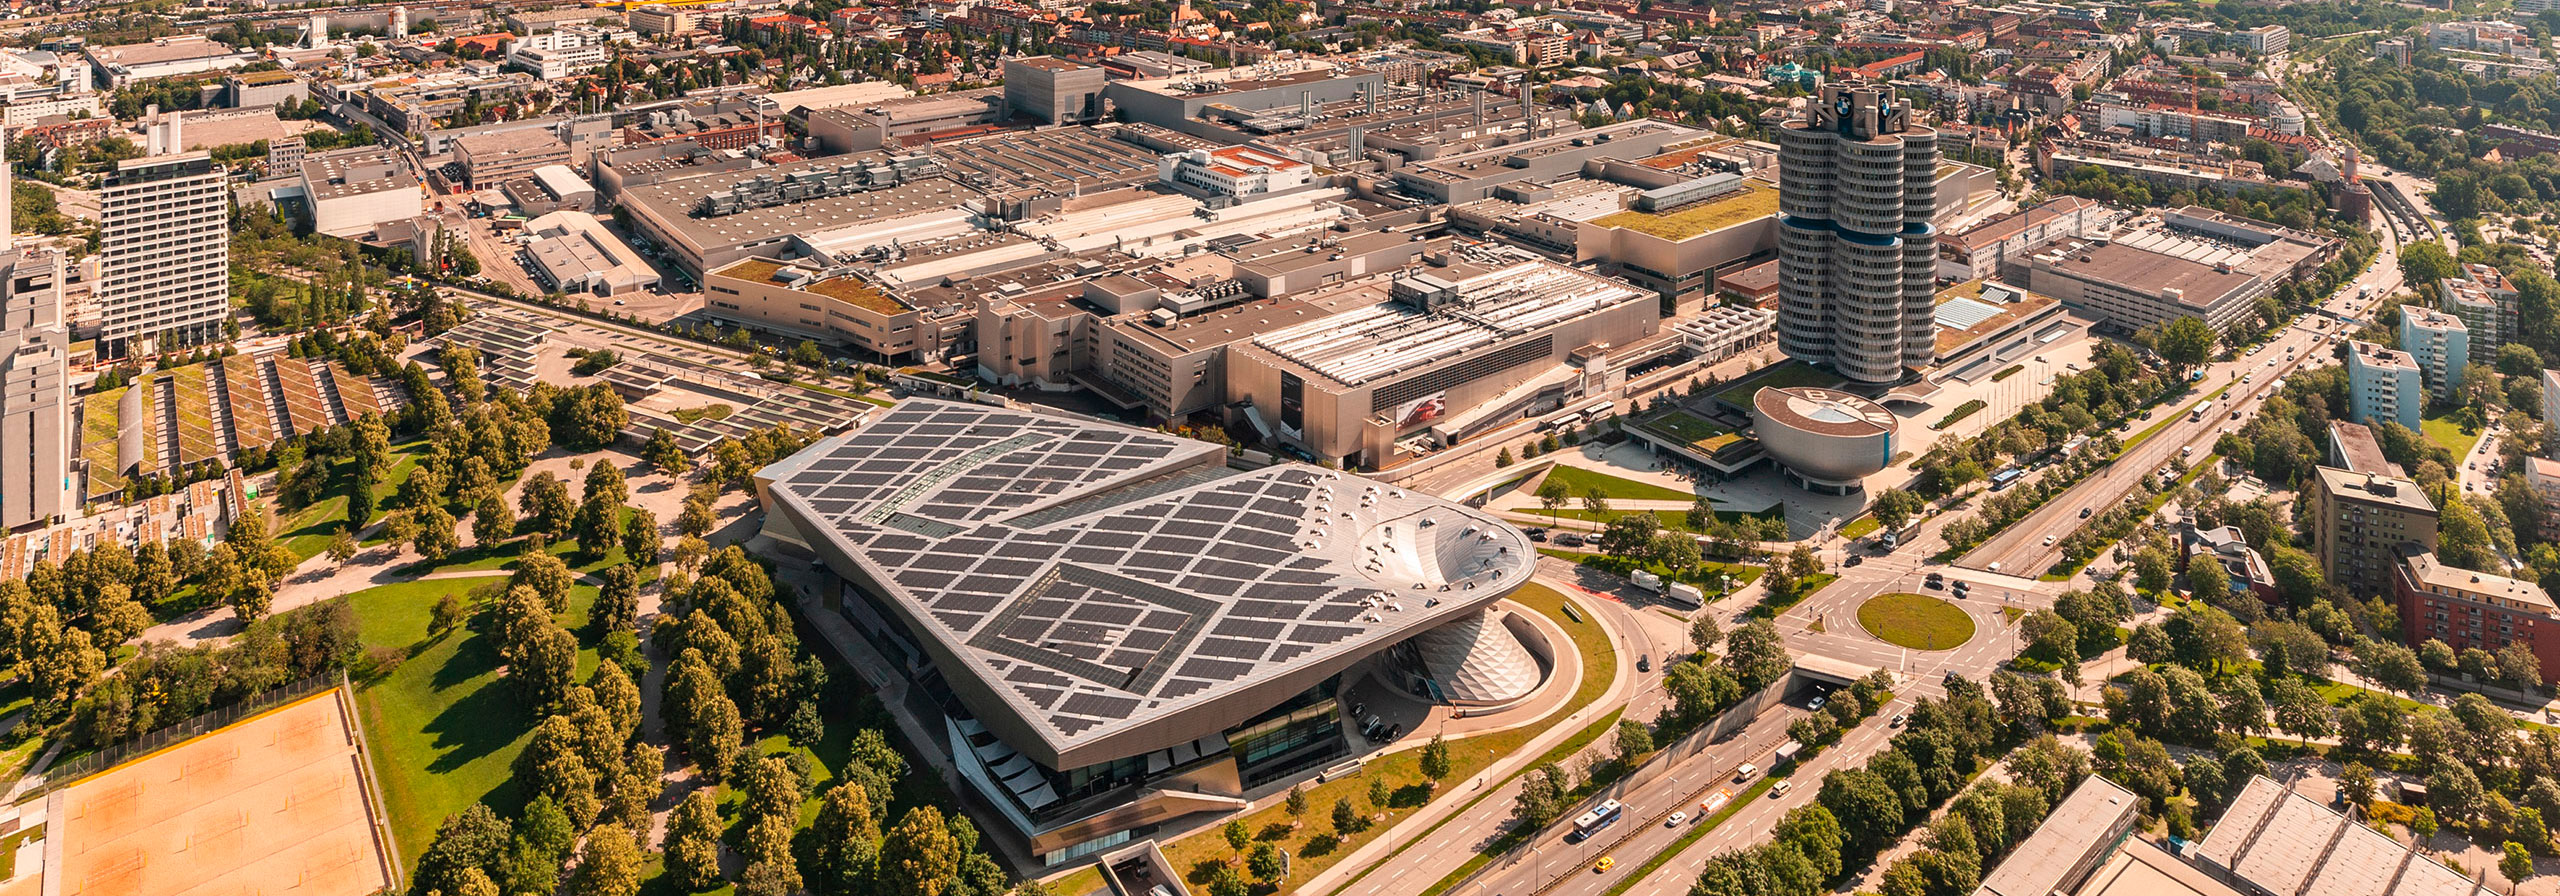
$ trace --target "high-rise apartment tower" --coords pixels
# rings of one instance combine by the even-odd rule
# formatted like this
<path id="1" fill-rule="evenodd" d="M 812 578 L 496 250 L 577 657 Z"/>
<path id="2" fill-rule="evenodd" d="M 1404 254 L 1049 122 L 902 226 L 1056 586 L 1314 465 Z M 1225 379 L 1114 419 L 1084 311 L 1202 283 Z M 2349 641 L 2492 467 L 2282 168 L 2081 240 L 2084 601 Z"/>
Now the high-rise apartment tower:
<path id="1" fill-rule="evenodd" d="M 1931 219 L 1936 207 L 1937 133 L 1914 123 L 1908 102 L 1895 98 L 1889 87 L 1852 81 L 1825 85 L 1806 116 L 1780 126 L 1779 307 L 1777 330 L 1780 348 L 1792 358 L 1831 365 L 1854 382 L 1877 384 L 1899 382 L 1910 369 L 1927 366 L 1934 359 L 1936 234 Z"/>
<path id="2" fill-rule="evenodd" d="M 97 295 L 104 317 L 98 348 L 101 359 L 113 360 L 174 345 L 193 345 L 222 338 L 229 311 L 227 199 L 223 173 L 203 150 L 127 160 L 120 162 L 100 194 L 102 229 Z"/>

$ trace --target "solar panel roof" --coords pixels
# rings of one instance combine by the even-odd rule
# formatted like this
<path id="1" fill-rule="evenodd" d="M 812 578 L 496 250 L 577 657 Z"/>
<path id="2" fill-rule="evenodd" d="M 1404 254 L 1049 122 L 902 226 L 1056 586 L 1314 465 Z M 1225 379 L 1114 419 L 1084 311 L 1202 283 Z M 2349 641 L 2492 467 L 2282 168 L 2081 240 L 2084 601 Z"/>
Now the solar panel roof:
<path id="1" fill-rule="evenodd" d="M 772 504 L 838 573 L 862 586 L 925 640 L 945 675 L 985 686 L 955 688 L 974 713 L 1018 750 L 1062 768 L 1159 749 L 1223 729 L 1244 708 L 1222 702 L 1248 696 L 1268 708 L 1377 649 L 1491 602 L 1526 580 L 1534 556 L 1525 537 L 1505 524 L 1449 502 L 1303 464 L 1229 471 L 1224 447 L 1082 419 L 954 402 L 910 399 L 861 428 L 813 446 L 762 471 Z"/>

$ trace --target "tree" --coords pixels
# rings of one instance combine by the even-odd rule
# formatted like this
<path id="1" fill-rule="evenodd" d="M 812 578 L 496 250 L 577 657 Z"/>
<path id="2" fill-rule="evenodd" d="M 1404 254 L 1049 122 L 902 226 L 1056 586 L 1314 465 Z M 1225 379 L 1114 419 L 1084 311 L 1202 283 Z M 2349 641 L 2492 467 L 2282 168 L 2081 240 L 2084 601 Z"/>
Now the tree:
<path id="1" fill-rule="evenodd" d="M 1785 674 L 1793 663 L 1781 637 L 1769 619 L 1756 619 L 1730 633 L 1726 639 L 1728 652 L 1724 663 L 1745 692 L 1757 691 Z"/>
<path id="2" fill-rule="evenodd" d="M 673 438 L 672 434 L 663 428 L 656 428 L 640 453 L 643 460 L 659 471 L 668 475 L 680 477 L 690 470 L 690 461 Z"/>
<path id="3" fill-rule="evenodd" d="M 851 894 L 861 887 L 875 864 L 881 833 L 871 807 L 867 790 L 859 783 L 847 782 L 830 789 L 823 798 L 812 832 L 816 847 L 812 875 L 819 891 Z"/>
<path id="4" fill-rule="evenodd" d="M 1287 793 L 1284 799 L 1284 810 L 1294 819 L 1302 818 L 1308 808 L 1308 802 L 1304 790 L 1299 785 L 1293 785 Z"/>
<path id="5" fill-rule="evenodd" d="M 708 889 L 720 881 L 719 857 L 721 821 L 719 817 L 713 788 L 704 787 L 691 791 L 672 813 L 662 847 L 668 874 L 688 892 Z"/>
<path id="6" fill-rule="evenodd" d="M 2162 327 L 2154 350 L 2181 375 L 2209 360 L 2214 345 L 2218 337 L 2214 330 L 2200 318 L 2181 315 Z"/>
<path id="7" fill-rule="evenodd" d="M 1541 508 L 1550 514 L 1551 525 L 1559 521 L 1560 512 L 1571 498 L 1570 488 L 1563 482 L 1550 475 L 1543 483 L 1536 492 Z"/>
<path id="8" fill-rule="evenodd" d="M 1362 818 L 1348 796 L 1338 798 L 1331 811 L 1331 821 L 1337 836 L 1347 837 L 1357 832 Z"/>
<path id="9" fill-rule="evenodd" d="M 1884 531 L 1899 531 L 1911 517 L 1925 507 L 1925 502 L 1918 496 L 1899 488 L 1887 488 L 1878 493 L 1870 507 L 1870 513 Z"/>
<path id="10" fill-rule="evenodd" d="M 549 470 L 536 472 L 525 480 L 518 501 L 521 528 L 556 539 L 567 535 L 576 509 L 565 484 Z"/>
<path id="11" fill-rule="evenodd" d="M 439 504 L 431 504 L 407 512 L 415 527 L 412 548 L 429 562 L 440 561 L 458 547 L 455 519 Z"/>
<path id="12" fill-rule="evenodd" d="M 1287 862 L 1276 845 L 1265 842 L 1254 846 L 1247 862 L 1248 869 L 1253 877 L 1266 885 L 1276 886 L 1287 874 Z"/>
<path id="13" fill-rule="evenodd" d="M 1213 870 L 1207 888 L 1209 896 L 1250 896 L 1251 888 L 1244 878 L 1233 867 L 1222 865 Z"/>
<path id="14" fill-rule="evenodd" d="M 555 614 L 567 611 L 570 590 L 574 581 L 573 574 L 565 562 L 546 551 L 532 553 L 520 559 L 508 582 L 509 588 L 522 587 L 529 588 L 550 612 Z"/>
<path id="15" fill-rule="evenodd" d="M 883 838 L 879 861 L 878 876 L 885 892 L 918 896 L 942 896 L 959 870 L 962 851 L 940 809 L 928 805 L 911 808 Z"/>
<path id="16" fill-rule="evenodd" d="M 1524 776 L 1513 809 L 1514 824 L 1518 830 L 1535 830 L 1543 827 L 1562 815 L 1569 788 L 1564 770 L 1551 762 L 1533 769 Z"/>
<path id="17" fill-rule="evenodd" d="M 2543 682 L 2539 669 L 2539 662 L 2529 643 L 2520 640 L 2510 642 L 2494 654 L 2498 680 L 2512 688 L 2529 691 L 2540 688 Z"/>
<path id="18" fill-rule="evenodd" d="M 1365 796 L 1372 810 L 1383 811 L 1390 807 L 1393 794 L 1390 786 L 1383 776 L 1371 776 L 1367 785 Z"/>
<path id="19" fill-rule="evenodd" d="M 619 825 L 610 823 L 598 826 L 589 832 L 578 865 L 567 892 L 572 896 L 633 896 L 639 891 L 641 858 L 631 832 Z"/>
<path id="20" fill-rule="evenodd" d="M 549 420 L 552 437 L 562 447 L 581 452 L 595 451 L 609 445 L 628 424 L 628 413 L 620 396 L 609 385 L 598 383 L 561 391 L 554 401 Z"/>
<path id="21" fill-rule="evenodd" d="M 476 874 L 486 880 L 501 858 L 511 837 L 510 825 L 485 804 L 474 803 L 459 814 L 447 817 L 440 826 L 433 841 L 419 859 L 417 871 L 412 880 L 412 893 L 461 892 L 467 875 Z"/>
<path id="22" fill-rule="evenodd" d="M 2217 562 L 2209 558 L 2205 558 L 2200 561 L 2190 560 L 2187 571 L 2187 576 L 2195 598 L 2217 606 L 2230 595 L 2230 581 L 2227 571 Z"/>
<path id="23" fill-rule="evenodd" d="M 472 531 L 474 546 L 491 549 L 513 537 L 517 524 L 516 516 L 505 500 L 502 493 L 495 489 L 489 489 L 482 493 L 473 510 Z"/>
<path id="24" fill-rule="evenodd" d="M 2431 241 L 2420 241 L 2401 248 L 2398 258 L 2399 265 L 2407 283 L 2413 287 L 2424 288 L 2432 287 L 2438 281 L 2460 275 L 2458 263 L 2442 246 Z"/>
<path id="25" fill-rule="evenodd" d="M 2514 841 L 2506 841 L 2502 847 L 2503 854 L 2499 862 L 2499 873 L 2509 880 L 2511 892 L 2518 888 L 2533 873 L 2533 862 L 2531 854 L 2524 845 Z"/>
<path id="26" fill-rule="evenodd" d="M 2020 620 L 2019 634 L 2028 644 L 2027 651 L 2039 659 L 2055 663 L 2077 663 L 2081 658 L 2076 641 L 2077 627 L 2057 613 L 2048 609 L 2039 609 Z"/>
<path id="27" fill-rule="evenodd" d="M 631 563 L 623 563 L 609 567 L 603 571 L 597 597 L 589 610 L 589 624 L 593 629 L 605 632 L 636 629 L 638 613 L 638 574 Z"/>
<path id="28" fill-rule="evenodd" d="M 1240 859 L 1252 841 L 1250 830 L 1240 818 L 1229 820 L 1223 827 L 1221 834 L 1233 853 Z"/>
<path id="29" fill-rule="evenodd" d="M 630 562 L 646 566 L 654 566 L 659 562 L 660 548 L 663 542 L 655 515 L 646 509 L 634 507 L 629 510 L 629 514 L 623 524 L 621 542 L 626 557 Z"/>
<path id="30" fill-rule="evenodd" d="M 1701 654 L 1710 652 L 1716 643 L 1722 639 L 1723 633 L 1713 613 L 1702 610 L 1693 617 L 1690 624 L 1689 637 L 1694 649 Z"/>
<path id="31" fill-rule="evenodd" d="M 1645 723 L 1631 719 L 1622 719 L 1617 726 L 1615 742 L 1620 763 L 1631 768 L 1639 757 L 1654 750 L 1654 745 L 1651 730 Z"/>
<path id="32" fill-rule="evenodd" d="M 1435 787 L 1452 772 L 1452 763 L 1448 747 L 1443 738 L 1436 734 L 1423 746 L 1419 759 L 1419 770 Z"/>

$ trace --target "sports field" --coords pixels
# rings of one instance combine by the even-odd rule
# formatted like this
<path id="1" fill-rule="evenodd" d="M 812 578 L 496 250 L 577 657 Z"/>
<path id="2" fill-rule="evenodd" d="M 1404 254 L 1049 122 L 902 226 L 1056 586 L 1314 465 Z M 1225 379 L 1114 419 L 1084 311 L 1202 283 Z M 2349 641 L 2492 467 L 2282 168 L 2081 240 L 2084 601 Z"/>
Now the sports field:
<path id="1" fill-rule="evenodd" d="M 69 896 L 246 896 L 271 893 L 298 896 L 367 896 L 395 885 L 379 844 L 355 738 L 339 692 L 333 689 L 114 768 L 49 796 L 50 838 L 58 838 L 59 864 L 46 870 L 61 880 L 45 892 Z"/>

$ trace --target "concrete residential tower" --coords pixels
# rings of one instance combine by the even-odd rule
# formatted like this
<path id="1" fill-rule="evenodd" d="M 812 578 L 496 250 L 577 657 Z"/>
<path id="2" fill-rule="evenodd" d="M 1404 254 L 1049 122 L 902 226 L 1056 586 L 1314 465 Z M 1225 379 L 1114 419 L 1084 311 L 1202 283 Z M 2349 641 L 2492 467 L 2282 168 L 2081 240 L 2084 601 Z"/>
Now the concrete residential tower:
<path id="1" fill-rule="evenodd" d="M 1830 365 L 1859 383 L 1892 383 L 1933 360 L 1936 233 L 1930 219 L 1936 207 L 1934 179 L 1939 159 L 1934 129 L 1913 124 L 1908 102 L 1896 99 L 1888 87 L 1851 81 L 1826 85 L 1807 117 L 1786 122 L 1780 127 L 1779 345 L 1792 358 Z"/>
<path id="2" fill-rule="evenodd" d="M 101 192 L 102 239 L 97 294 L 105 318 L 99 340 L 99 357 L 111 360 L 158 348 L 143 343 L 199 344 L 222 337 L 229 307 L 227 200 L 223 175 L 204 151 L 123 160 Z"/>

